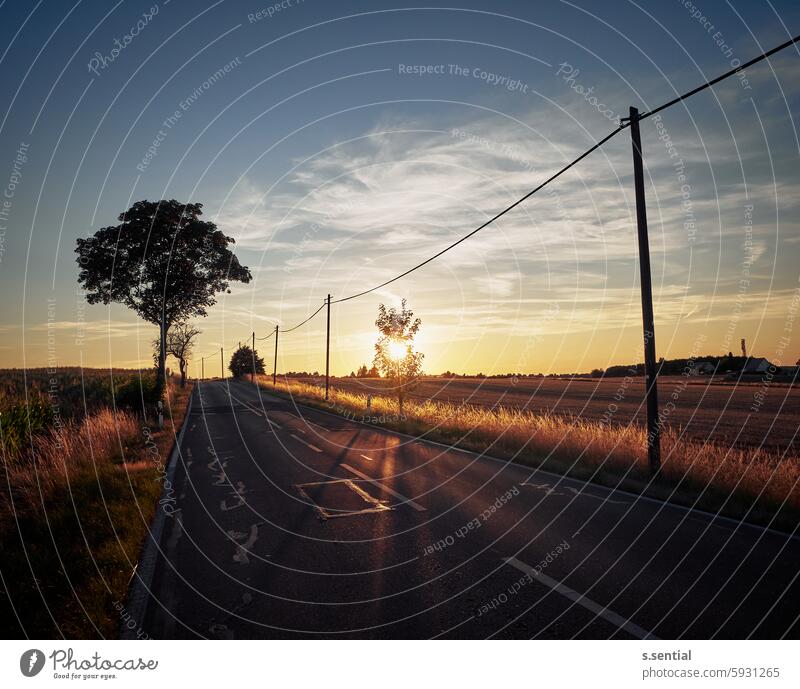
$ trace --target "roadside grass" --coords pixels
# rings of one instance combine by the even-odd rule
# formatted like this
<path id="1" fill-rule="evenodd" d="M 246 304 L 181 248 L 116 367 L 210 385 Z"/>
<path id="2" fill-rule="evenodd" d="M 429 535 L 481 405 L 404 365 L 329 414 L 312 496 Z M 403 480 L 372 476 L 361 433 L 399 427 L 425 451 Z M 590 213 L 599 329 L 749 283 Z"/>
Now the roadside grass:
<path id="1" fill-rule="evenodd" d="M 125 411 L 102 409 L 78 421 L 70 421 L 33 439 L 32 453 L 24 460 L 10 460 L 4 454 L 0 472 L 0 570 L 3 592 L 0 609 L 8 638 L 78 639 L 118 637 L 119 607 L 125 603 L 130 579 L 161 494 L 163 467 L 184 417 L 191 388 L 168 386 L 164 430 L 156 430 L 156 423 Z"/>
<path id="2" fill-rule="evenodd" d="M 404 418 L 399 418 L 396 398 L 373 394 L 370 413 L 366 411 L 367 395 L 331 388 L 328 402 L 324 398 L 324 388 L 294 380 L 279 380 L 275 388 L 270 376 L 258 376 L 258 384 L 266 390 L 350 418 L 496 457 L 661 499 L 788 531 L 794 530 L 800 521 L 800 457 L 759 449 L 749 450 L 687 440 L 670 428 L 661 431 L 662 469 L 655 482 L 650 480 L 647 465 L 646 430 L 636 425 L 616 426 L 578 419 L 501 407 L 489 409 L 429 400 L 407 400 L 404 405 Z"/>

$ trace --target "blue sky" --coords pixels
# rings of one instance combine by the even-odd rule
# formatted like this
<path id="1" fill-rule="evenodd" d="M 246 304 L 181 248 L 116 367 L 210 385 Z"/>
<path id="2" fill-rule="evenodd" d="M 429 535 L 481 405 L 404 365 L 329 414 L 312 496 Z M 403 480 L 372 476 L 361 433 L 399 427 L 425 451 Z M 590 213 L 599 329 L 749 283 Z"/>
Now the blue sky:
<path id="1" fill-rule="evenodd" d="M 336 298 L 374 285 L 427 257 L 510 203 L 613 128 L 631 104 L 645 111 L 800 32 L 800 12 L 794 2 L 532 2 L 460 3 L 457 8 L 409 8 L 390 2 L 252 2 L 151 2 L 6 2 L 0 6 L 3 86 L 0 186 L 12 194 L 1 228 L 0 365 L 149 365 L 153 328 L 122 307 L 87 306 L 76 288 L 75 239 L 109 224 L 136 199 L 174 198 L 204 203 L 206 215 L 237 240 L 237 255 L 255 272 L 252 284 L 233 288 L 201 323 L 200 353 L 301 320 L 330 292 Z M 792 364 L 800 355 L 794 320 L 799 274 L 797 90 L 800 54 L 793 48 L 664 113 L 661 121 L 643 123 L 659 355 L 735 352 L 744 336 L 755 353 Z M 421 345 L 429 371 L 581 371 L 640 359 L 640 315 L 629 136 L 625 131 L 542 194 L 427 268 L 366 298 L 335 307 L 333 370 L 342 374 L 370 359 L 377 303 L 407 298 L 423 320 Z M 282 369 L 322 369 L 322 318 L 283 340 Z"/>

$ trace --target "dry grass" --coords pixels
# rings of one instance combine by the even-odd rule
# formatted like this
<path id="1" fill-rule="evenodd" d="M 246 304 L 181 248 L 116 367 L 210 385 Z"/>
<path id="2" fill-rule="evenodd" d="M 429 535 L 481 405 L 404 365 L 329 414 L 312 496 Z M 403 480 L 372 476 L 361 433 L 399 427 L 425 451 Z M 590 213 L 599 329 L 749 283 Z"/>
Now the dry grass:
<path id="1" fill-rule="evenodd" d="M 472 450 L 627 489 L 756 521 L 791 528 L 796 526 L 800 512 L 800 458 L 763 450 L 739 449 L 688 440 L 669 428 L 662 433 L 662 471 L 657 481 L 651 482 L 647 473 L 646 431 L 638 426 L 613 426 L 577 419 L 500 407 L 493 410 L 442 402 L 409 400 L 404 404 L 405 419 L 397 419 L 397 399 L 373 395 L 370 415 L 374 423 Z M 278 392 L 362 421 L 366 411 L 366 395 L 331 388 L 330 401 L 325 403 L 323 389 L 297 381 L 278 381 Z M 272 389 L 271 378 L 263 377 L 258 381 L 265 389 Z"/>
<path id="2" fill-rule="evenodd" d="M 164 431 L 148 431 L 148 423 L 129 413 L 104 409 L 78 422 L 33 438 L 33 452 L 23 458 L 3 462 L 0 471 L 0 548 L 3 552 L 2 576 L 7 595 L 0 599 L 0 613 L 12 628 L 6 631 L 14 638 L 92 638 L 117 636 L 119 620 L 115 605 L 125 601 L 129 580 L 160 497 L 163 466 L 185 413 L 191 388 L 181 391 L 170 385 Z"/>
<path id="3" fill-rule="evenodd" d="M 105 409 L 76 424 L 72 423 L 34 438 L 32 458 L 13 462 L 5 469 L 5 490 L 0 490 L 0 528 L 6 528 L 12 524 L 15 518 L 30 516 L 41 511 L 43 505 L 64 494 L 72 479 L 92 470 L 103 471 L 108 464 L 121 460 L 124 455 L 133 456 L 142 446 L 140 423 L 132 414 Z"/>

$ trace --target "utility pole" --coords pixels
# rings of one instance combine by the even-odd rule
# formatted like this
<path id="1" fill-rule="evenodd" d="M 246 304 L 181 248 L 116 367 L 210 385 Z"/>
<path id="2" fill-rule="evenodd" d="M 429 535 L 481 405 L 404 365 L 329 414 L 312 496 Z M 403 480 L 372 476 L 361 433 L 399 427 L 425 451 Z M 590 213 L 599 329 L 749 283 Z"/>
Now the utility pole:
<path id="1" fill-rule="evenodd" d="M 201 380 L 204 380 L 204 357 L 201 357 Z"/>
<path id="2" fill-rule="evenodd" d="M 328 400 L 329 396 L 329 365 L 330 343 L 330 317 L 331 295 L 328 293 L 327 302 L 327 326 L 326 349 L 326 363 L 325 386 L 325 400 Z"/>
<path id="3" fill-rule="evenodd" d="M 273 381 L 273 386 L 277 385 L 276 384 L 277 363 L 278 347 L 278 341 L 279 329 L 276 323 L 275 330 L 275 343 L 274 358 Z"/>
<path id="4" fill-rule="evenodd" d="M 648 461 L 651 476 L 655 476 L 660 468 L 660 424 L 658 416 L 657 371 L 650 260 L 641 142 L 639 124 L 639 110 L 630 106 L 629 118 L 631 133 L 634 175 L 637 222 L 644 343 L 647 422 Z"/>
<path id="5" fill-rule="evenodd" d="M 253 379 L 255 383 L 256 371 L 256 366 L 255 339 L 255 333 L 253 330 L 252 335 L 252 342 L 253 364 Z"/>
<path id="6" fill-rule="evenodd" d="M 221 346 L 220 350 L 221 362 L 221 377 L 223 381 L 225 379 L 224 368 L 224 360 L 223 349 Z"/>

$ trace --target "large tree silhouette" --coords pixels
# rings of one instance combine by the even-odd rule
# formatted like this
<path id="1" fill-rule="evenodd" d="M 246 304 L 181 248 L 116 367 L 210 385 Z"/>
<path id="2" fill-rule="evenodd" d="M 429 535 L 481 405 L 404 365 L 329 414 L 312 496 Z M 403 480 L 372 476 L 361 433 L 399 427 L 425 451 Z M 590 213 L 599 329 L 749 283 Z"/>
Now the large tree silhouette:
<path id="1" fill-rule="evenodd" d="M 235 240 L 226 236 L 211 222 L 200 220 L 202 204 L 184 204 L 174 200 L 151 202 L 145 200 L 136 203 L 119 217 L 120 225 L 101 228 L 91 238 L 78 238 L 76 251 L 80 268 L 78 280 L 85 287 L 87 300 L 90 304 L 117 302 L 125 304 L 145 320 L 159 326 L 158 381 L 164 381 L 167 337 L 171 326 L 191 318 L 207 315 L 207 308 L 216 303 L 215 294 L 228 290 L 230 281 L 249 282 L 251 274 L 248 268 L 241 265 L 229 247 Z"/>

